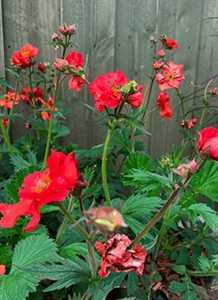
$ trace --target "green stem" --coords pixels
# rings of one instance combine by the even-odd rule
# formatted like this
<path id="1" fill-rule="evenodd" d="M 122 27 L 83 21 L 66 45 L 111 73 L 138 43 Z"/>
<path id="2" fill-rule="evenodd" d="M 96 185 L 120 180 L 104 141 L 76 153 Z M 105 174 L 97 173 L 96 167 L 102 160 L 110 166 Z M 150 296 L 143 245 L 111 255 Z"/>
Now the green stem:
<path id="1" fill-rule="evenodd" d="M 9 153 L 12 154 L 13 154 L 13 147 L 10 141 L 10 138 L 6 128 L 4 127 L 2 123 L 2 118 L 0 121 L 0 126 L 4 142 L 7 145 Z"/>
<path id="2" fill-rule="evenodd" d="M 52 135 L 52 115 L 49 121 L 48 128 L 48 133 L 47 138 L 45 151 L 44 158 L 44 165 L 46 165 L 47 160 L 49 152 L 51 139 Z"/>
<path id="3" fill-rule="evenodd" d="M 56 240 L 55 238 L 56 243 L 59 243 L 64 232 L 66 228 L 68 221 L 67 223 L 67 219 L 65 215 L 61 224 L 58 229 L 56 236 Z M 67 209 L 70 213 L 72 209 L 72 207 L 73 201 L 71 200 L 73 200 L 72 197 L 71 197 L 69 201 L 69 204 Z"/>
<path id="4" fill-rule="evenodd" d="M 62 203 L 57 203 L 57 205 L 60 209 L 64 216 L 68 219 L 71 224 L 75 225 L 75 227 L 84 237 L 88 243 L 90 243 L 90 239 L 89 235 L 85 229 L 84 228 L 84 227 L 77 223 L 77 222 L 71 214 L 65 207 Z"/>
<path id="5" fill-rule="evenodd" d="M 142 118 L 143 122 L 145 120 L 147 113 L 151 97 L 152 90 L 155 77 L 155 75 L 153 75 L 151 79 L 149 87 L 148 92 L 145 99 L 144 112 Z"/>
<path id="6" fill-rule="evenodd" d="M 176 185 L 173 191 L 170 195 L 168 199 L 164 205 L 155 215 L 145 226 L 143 230 L 137 234 L 137 235 L 131 244 L 131 246 L 137 244 L 143 237 L 147 235 L 150 230 L 159 222 L 164 215 L 168 209 L 173 203 L 176 199 L 178 195 L 181 190 L 186 188 L 188 185 L 193 174 L 189 174 L 189 175 L 184 182 L 180 185 Z M 199 163 L 198 173 L 200 170 L 204 165 L 206 161 L 206 158 Z"/>
<path id="7" fill-rule="evenodd" d="M 106 203 L 107 203 L 110 207 L 112 203 L 111 201 L 108 184 L 107 175 L 107 170 L 108 152 L 109 146 L 113 131 L 114 128 L 116 123 L 116 120 L 113 120 L 111 124 L 109 124 L 109 125 L 106 138 L 104 143 L 104 147 L 102 157 L 102 165 L 101 169 L 102 177 L 102 184 L 105 196 Z"/>
<path id="8" fill-rule="evenodd" d="M 160 210 L 146 225 L 142 231 L 136 236 L 132 243 L 132 245 L 134 245 L 138 243 L 143 237 L 147 235 L 150 230 L 159 222 L 164 214 L 174 201 L 176 198 L 181 188 L 181 186 L 177 186 L 174 191 L 173 191 L 164 205 Z"/>
<path id="9" fill-rule="evenodd" d="M 198 128 L 201 129 L 203 122 L 205 118 L 208 113 L 209 105 L 208 103 L 207 92 L 211 83 L 213 82 L 213 79 L 211 79 L 206 86 L 204 92 L 204 98 L 203 102 L 204 104 L 204 108 L 201 115 Z"/>
<path id="10" fill-rule="evenodd" d="M 177 95 L 180 100 L 181 109 L 183 117 L 183 120 L 185 120 L 185 110 L 184 103 L 184 99 L 182 95 L 179 90 L 180 89 L 176 89 L 176 91 Z"/>
<path id="11" fill-rule="evenodd" d="M 218 276 L 218 272 L 217 270 L 213 271 L 204 272 L 198 271 L 192 271 L 188 270 L 188 274 L 191 276 L 196 277 L 214 277 Z"/>

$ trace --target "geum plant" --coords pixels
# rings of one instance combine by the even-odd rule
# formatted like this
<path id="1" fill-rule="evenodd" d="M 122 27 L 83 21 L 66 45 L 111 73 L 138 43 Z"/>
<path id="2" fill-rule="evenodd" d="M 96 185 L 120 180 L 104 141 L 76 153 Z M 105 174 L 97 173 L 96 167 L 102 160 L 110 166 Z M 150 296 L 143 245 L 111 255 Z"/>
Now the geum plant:
<path id="1" fill-rule="evenodd" d="M 8 81 L 1 77 L 0 122 L 2 138 L 1 150 L 0 257 L 0 300 L 44 299 L 93 300 L 116 299 L 186 299 L 208 299 L 208 292 L 218 274 L 218 246 L 217 237 L 218 219 L 215 209 L 218 193 L 218 129 L 213 127 L 202 128 L 206 122 L 212 123 L 217 107 L 218 89 L 215 85 L 216 76 L 199 85 L 190 85 L 188 92 L 181 89 L 185 77 L 183 65 L 166 58 L 179 47 L 176 40 L 161 35 L 159 39 L 152 37 L 150 41 L 154 51 L 152 73 L 147 75 L 148 79 L 145 88 L 134 80 L 129 80 L 122 70 L 99 75 L 90 83 L 85 68 L 85 56 L 78 51 L 71 50 L 73 37 L 76 32 L 76 26 L 64 24 L 52 36 L 52 44 L 58 53 L 53 63 L 37 63 L 38 49 L 28 43 L 12 54 L 10 65 L 6 70 Z M 60 88 L 66 81 L 70 90 L 77 92 L 86 86 L 93 97 L 96 111 L 101 117 L 100 122 L 108 127 L 104 144 L 87 149 L 80 149 L 74 144 L 62 145 L 62 138 L 70 133 L 65 122 L 64 107 L 61 102 Z M 173 117 L 174 110 L 178 110 L 177 119 L 183 138 L 179 148 L 157 160 L 148 154 L 142 141 L 144 135 L 150 134 L 145 129 L 146 119 L 158 109 L 161 117 L 167 120 Z M 11 139 L 11 133 L 17 124 L 23 124 L 26 132 L 17 139 Z M 155 84 L 159 91 L 155 106 L 152 108 L 153 90 Z M 190 110 L 190 103 L 196 97 L 200 103 Z M 19 107 L 25 107 L 25 115 L 21 114 Z M 83 104 L 93 111 L 93 107 Z"/>

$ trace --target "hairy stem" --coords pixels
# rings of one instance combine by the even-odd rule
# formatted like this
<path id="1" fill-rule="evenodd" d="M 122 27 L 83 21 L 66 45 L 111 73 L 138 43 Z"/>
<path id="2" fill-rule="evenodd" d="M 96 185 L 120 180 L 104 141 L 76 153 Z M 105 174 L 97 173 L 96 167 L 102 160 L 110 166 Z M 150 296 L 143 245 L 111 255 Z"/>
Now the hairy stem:
<path id="1" fill-rule="evenodd" d="M 13 154 L 13 147 L 11 143 L 9 135 L 7 130 L 4 126 L 2 122 L 2 118 L 0 121 L 0 126 L 2 134 L 2 135 L 4 142 L 7 146 L 8 150 L 10 154 Z"/>
<path id="2" fill-rule="evenodd" d="M 45 151 L 44 155 L 44 159 L 43 160 L 45 166 L 46 164 L 49 152 L 51 140 L 52 134 L 52 115 L 51 117 L 48 124 L 48 133 L 47 138 Z"/>
<path id="3" fill-rule="evenodd" d="M 104 144 L 103 152 L 102 157 L 102 165 L 101 169 L 102 177 L 102 183 L 103 189 L 105 196 L 106 203 L 110 206 L 112 205 L 111 201 L 108 184 L 107 175 L 107 169 L 108 153 L 110 142 L 115 124 L 116 120 L 113 120 L 111 124 L 109 124 L 109 125 L 106 138 Z"/>
<path id="4" fill-rule="evenodd" d="M 204 91 L 204 99 L 203 97 L 204 109 L 203 108 L 202 113 L 200 119 L 198 128 L 201 129 L 201 128 L 203 124 L 203 122 L 208 113 L 209 105 L 207 95 L 208 90 L 210 85 L 213 81 L 213 79 L 211 79 L 207 84 Z"/>

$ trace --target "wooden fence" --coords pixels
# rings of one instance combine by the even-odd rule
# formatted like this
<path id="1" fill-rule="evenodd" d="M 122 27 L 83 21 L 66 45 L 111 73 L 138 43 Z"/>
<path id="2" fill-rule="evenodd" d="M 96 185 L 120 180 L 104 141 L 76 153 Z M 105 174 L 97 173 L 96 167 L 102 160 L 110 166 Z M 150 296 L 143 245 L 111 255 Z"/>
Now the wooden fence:
<path id="1" fill-rule="evenodd" d="M 150 36 L 165 33 L 176 38 L 181 46 L 172 59 L 184 64 L 187 81 L 186 89 L 191 79 L 195 84 L 205 80 L 210 76 L 218 72 L 218 19 L 218 0 L 0 0 L 0 65 L 2 73 L 4 64 L 8 63 L 12 51 L 16 49 L 26 42 L 30 42 L 40 47 L 40 55 L 43 60 L 52 60 L 54 54 L 48 43 L 51 35 L 60 23 L 76 23 L 78 27 L 78 32 L 75 38 L 80 50 L 87 54 L 89 61 L 88 72 L 90 80 L 99 74 L 110 70 L 123 69 L 130 79 L 135 79 L 142 83 L 145 83 L 145 73 L 151 72 L 151 49 L 148 41 Z M 72 129 L 70 139 L 84 147 L 90 146 L 101 142 L 104 132 L 97 123 L 95 115 L 79 104 L 81 99 L 89 104 L 93 101 L 85 90 L 79 94 L 64 91 L 64 99 L 66 108 L 71 114 L 69 121 Z M 151 138 L 146 137 L 146 141 L 149 151 L 156 155 L 160 154 L 169 149 L 179 141 L 179 135 L 175 119 L 168 121 L 161 120 L 157 112 L 151 114 L 147 127 L 152 134 Z M 152 100 L 154 105 L 155 99 L 154 93 Z"/>

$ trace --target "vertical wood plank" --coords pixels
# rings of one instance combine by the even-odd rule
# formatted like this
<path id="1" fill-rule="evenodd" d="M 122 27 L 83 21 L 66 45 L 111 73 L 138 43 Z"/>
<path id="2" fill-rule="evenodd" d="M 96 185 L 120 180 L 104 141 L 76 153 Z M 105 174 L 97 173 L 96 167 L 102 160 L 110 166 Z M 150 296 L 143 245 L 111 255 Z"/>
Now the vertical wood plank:
<path id="1" fill-rule="evenodd" d="M 6 64 L 8 64 L 12 53 L 26 43 L 31 43 L 39 48 L 40 58 L 45 61 L 54 58 L 54 52 L 49 44 L 51 35 L 59 23 L 60 14 L 59 13 L 59 0 L 46 0 L 48 1 L 40 0 L 36 1 L 32 0 L 21 0 L 17 1 L 9 0 L 2 0 L 3 8 L 3 21 L 5 54 Z M 23 134 L 23 123 L 19 119 L 13 129 L 13 136 L 19 136 Z M 19 108 L 21 113 L 25 116 L 25 107 L 20 106 Z"/>
<path id="2" fill-rule="evenodd" d="M 63 22 L 76 23 L 78 27 L 78 31 L 74 41 L 78 44 L 78 49 L 87 55 L 88 61 L 88 69 L 87 69 L 89 80 L 93 80 L 99 74 L 113 69 L 114 63 L 114 52 L 115 12 L 115 1 L 99 0 L 83 0 L 79 1 L 73 0 L 63 0 Z M 85 147 L 101 143 L 104 137 L 104 132 L 101 125 L 100 127 L 97 123 L 98 117 L 84 107 L 81 103 L 88 103 L 94 105 L 93 100 L 88 93 L 85 87 L 80 94 L 65 90 L 64 93 L 65 101 L 70 112 L 71 117 L 69 120 L 71 131 L 72 141 L 77 142 L 80 146 Z"/>
<path id="3" fill-rule="evenodd" d="M 4 70 L 5 64 L 4 49 L 4 45 L 3 28 L 3 17 L 2 4 L 2 0 L 0 0 L 0 76 L 4 76 L 5 74 Z"/>

